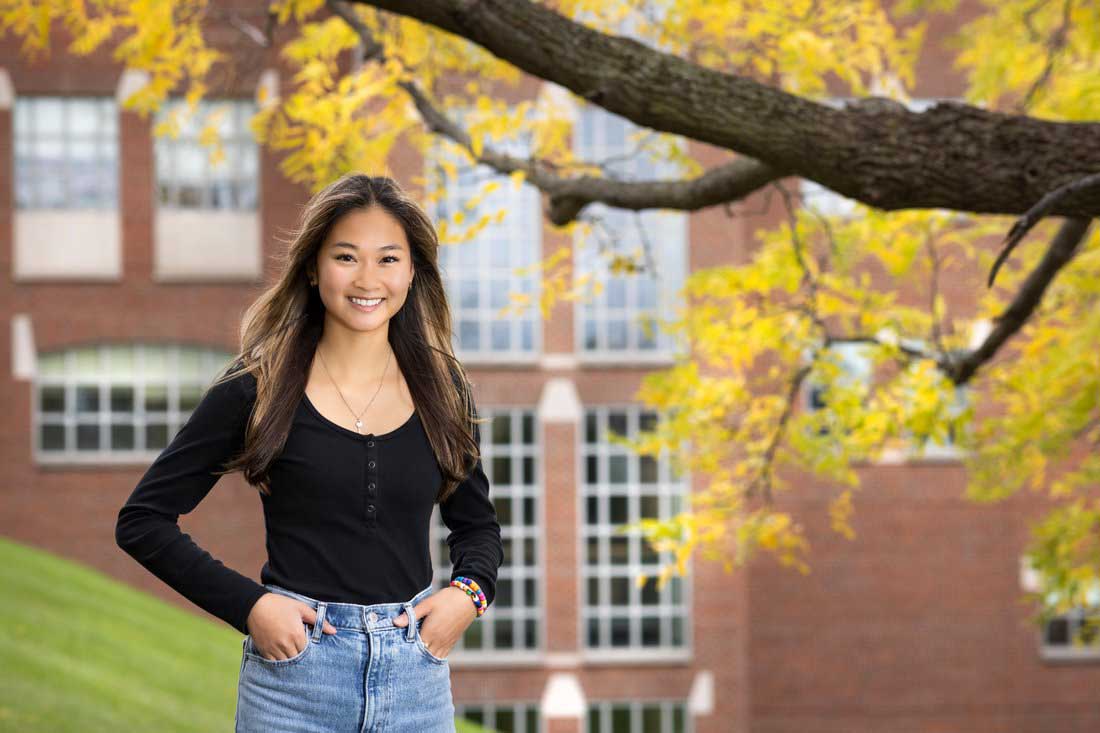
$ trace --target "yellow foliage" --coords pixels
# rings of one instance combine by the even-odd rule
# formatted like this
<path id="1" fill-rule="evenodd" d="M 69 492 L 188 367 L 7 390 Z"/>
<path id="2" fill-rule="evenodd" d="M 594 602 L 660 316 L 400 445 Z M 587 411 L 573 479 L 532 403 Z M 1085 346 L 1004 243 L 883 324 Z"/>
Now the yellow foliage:
<path id="1" fill-rule="evenodd" d="M 687 513 L 635 527 L 672 559 L 657 580 L 685 571 L 693 550 L 721 560 L 729 570 L 761 550 L 804 572 L 808 545 L 795 518 L 774 508 L 748 506 L 747 491 L 782 493 L 784 468 L 841 485 L 827 510 L 834 530 L 851 539 L 858 462 L 877 459 L 889 447 L 910 451 L 954 436 L 968 475 L 968 496 L 981 502 L 1002 499 L 1027 486 L 1062 502 L 1036 529 L 1032 552 L 1059 604 L 1077 603 L 1097 574 L 1100 466 L 1094 446 L 1100 435 L 1100 230 L 1092 233 L 1073 262 L 1060 273 L 1031 322 L 1005 348 L 995 369 L 985 368 L 968 387 L 993 415 L 978 422 L 939 372 L 934 360 L 970 347 L 964 323 L 998 315 L 1044 253 L 1052 226 L 1042 225 L 1016 251 L 992 291 L 977 290 L 976 313 L 954 313 L 941 294 L 931 297 L 931 280 L 959 267 L 987 272 L 992 257 L 987 239 L 1008 229 L 1007 217 L 967 217 L 935 211 L 882 212 L 860 205 L 850 217 L 821 217 L 805 207 L 773 230 L 758 231 L 748 263 L 698 269 L 689 275 L 668 318 L 647 318 L 645 328 L 665 330 L 686 352 L 669 368 L 648 373 L 636 396 L 665 415 L 654 432 L 623 443 L 644 454 L 675 457 L 676 470 L 707 477 Z M 564 176 L 605 175 L 596 164 L 574 158 L 572 112 L 545 88 L 528 100 L 516 91 L 520 71 L 470 42 L 413 20 L 357 5 L 353 10 L 383 48 L 383 57 L 347 74 L 346 57 L 358 40 L 353 29 L 337 16 L 320 19 L 324 0 L 276 0 L 267 7 L 294 37 L 280 51 L 292 70 L 287 91 L 277 100 L 257 92 L 262 108 L 249 125 L 259 142 L 284 155 L 282 174 L 315 190 L 350 170 L 388 171 L 394 146 L 403 139 L 433 163 L 423 182 L 425 201 L 439 203 L 442 185 L 487 150 L 525 140 L 525 154 Z M 853 96 L 875 93 L 906 101 L 929 13 L 953 9 L 953 0 L 905 0 L 890 7 L 874 0 L 831 3 L 671 0 L 658 4 L 558 0 L 546 4 L 598 30 L 637 39 L 710 68 L 764 80 L 794 94 L 823 98 L 830 74 Z M 1100 100 L 1100 4 L 981 0 L 984 7 L 954 40 L 972 103 L 1060 120 L 1094 120 Z M 145 116 L 159 109 L 170 92 L 181 87 L 190 106 L 206 95 L 208 74 L 228 58 L 205 43 L 206 0 L 115 0 L 111 2 L 0 0 L 0 32 L 15 32 L 29 57 L 48 53 L 52 25 L 61 23 L 73 38 L 66 51 L 82 56 L 114 42 L 113 59 L 126 67 L 149 72 L 149 83 L 122 103 Z M 603 293 L 602 272 L 643 278 L 641 252 L 625 250 L 604 254 L 600 270 L 574 269 L 574 256 L 590 254 L 592 225 L 578 220 L 559 230 L 577 242 L 554 250 L 524 271 L 538 278 L 538 294 L 511 293 L 501 318 L 537 306 L 545 319 L 558 301 L 582 303 Z M 492 202 L 495 180 L 436 222 L 441 246 L 461 246 L 509 213 Z M 472 141 L 468 149 L 427 132 L 403 85 L 411 80 L 461 124 Z M 687 178 L 703 171 L 685 139 L 643 129 L 644 155 L 670 163 Z M 825 321 L 833 335 L 874 337 L 869 381 L 854 380 L 826 342 Z M 798 392 L 811 382 L 825 397 L 824 408 L 806 410 Z M 199 140 L 221 158 L 215 118 L 206 119 Z M 1072 12 L 1064 44 L 1049 53 L 1065 6 Z M 156 135 L 178 135 L 175 112 L 153 129 Z M 898 294 L 915 283 L 925 289 L 919 304 Z M 902 28 L 894 17 L 916 9 L 926 15 Z M 527 171 L 509 175 L 514 190 L 529 184 Z M 928 356 L 912 356 L 904 347 L 919 339 Z"/>

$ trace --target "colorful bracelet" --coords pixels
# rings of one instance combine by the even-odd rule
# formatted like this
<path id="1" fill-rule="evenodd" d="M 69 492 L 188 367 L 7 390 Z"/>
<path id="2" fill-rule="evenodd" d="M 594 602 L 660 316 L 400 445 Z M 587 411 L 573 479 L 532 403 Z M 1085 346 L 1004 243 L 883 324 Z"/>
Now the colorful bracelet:
<path id="1" fill-rule="evenodd" d="M 474 605 L 476 614 L 476 617 L 479 617 L 484 613 L 485 607 L 484 603 L 474 590 L 460 581 L 455 580 L 449 584 L 464 591 L 470 598 Z"/>
<path id="2" fill-rule="evenodd" d="M 487 605 L 487 601 L 483 592 L 475 581 L 467 577 L 457 576 L 450 584 L 463 590 L 471 599 L 475 606 L 476 614 L 478 618 L 485 612 Z"/>
<path id="3" fill-rule="evenodd" d="M 483 615 L 488 605 L 485 595 L 478 584 L 470 578 L 462 576 L 456 576 L 449 584 L 464 591 L 475 605 L 476 613 L 476 617 Z"/>

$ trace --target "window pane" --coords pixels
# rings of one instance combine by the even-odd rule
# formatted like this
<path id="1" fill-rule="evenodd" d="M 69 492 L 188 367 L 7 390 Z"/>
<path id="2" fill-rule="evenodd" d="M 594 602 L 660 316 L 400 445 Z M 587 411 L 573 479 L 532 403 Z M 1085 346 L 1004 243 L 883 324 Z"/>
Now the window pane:
<path id="1" fill-rule="evenodd" d="M 640 648 L 673 648 L 684 645 L 683 622 L 687 615 L 679 585 L 657 590 L 657 575 L 669 558 L 654 551 L 648 540 L 635 534 L 623 535 L 618 529 L 640 518 L 669 519 L 689 487 L 686 477 L 674 477 L 661 464 L 666 458 L 638 455 L 611 444 L 611 436 L 618 435 L 629 440 L 637 437 L 642 429 L 656 427 L 658 413 L 637 406 L 587 409 L 584 416 L 585 439 L 582 444 L 587 477 L 582 487 L 584 522 L 581 526 L 587 549 L 583 571 L 586 592 L 581 616 L 587 621 L 607 622 L 611 633 L 588 642 L 604 646 L 636 646 Z M 609 428 L 601 440 L 600 421 L 606 413 Z M 639 571 L 648 577 L 640 588 L 635 583 Z M 610 479 L 604 483 L 596 480 L 604 471 Z"/>
<path id="2" fill-rule="evenodd" d="M 44 386 L 39 390 L 41 409 L 44 412 L 59 413 L 65 413 L 65 391 L 63 386 Z"/>

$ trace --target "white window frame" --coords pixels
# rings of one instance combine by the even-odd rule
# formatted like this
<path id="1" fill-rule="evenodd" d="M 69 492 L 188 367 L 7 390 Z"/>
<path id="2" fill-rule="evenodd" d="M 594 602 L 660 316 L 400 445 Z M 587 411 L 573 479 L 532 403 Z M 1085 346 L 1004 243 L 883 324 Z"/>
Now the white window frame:
<path id="1" fill-rule="evenodd" d="M 455 717 L 471 721 L 492 731 L 498 731 L 498 718 L 503 711 L 508 711 L 512 713 L 516 724 L 511 730 L 515 733 L 545 733 L 546 724 L 539 707 L 539 702 L 535 700 L 527 701 L 503 701 L 496 700 L 483 703 L 471 702 L 455 703 Z M 477 710 L 483 713 L 481 722 L 467 718 L 467 714 L 473 710 Z M 534 714 L 534 725 L 529 725 L 529 717 Z"/>
<path id="2" fill-rule="evenodd" d="M 689 508 L 691 497 L 691 475 L 685 470 L 678 479 L 674 478 L 667 449 L 657 459 L 657 481 L 653 484 L 642 484 L 639 475 L 642 456 L 599 437 L 608 434 L 610 413 L 626 413 L 627 436 L 637 437 L 642 415 L 661 415 L 653 409 L 630 403 L 585 405 L 577 437 L 578 535 L 578 556 L 580 560 L 580 613 L 578 617 L 581 654 L 586 663 L 594 664 L 632 662 L 689 662 L 693 654 L 693 560 L 688 560 L 688 572 L 683 576 L 673 575 L 659 594 L 659 604 L 643 605 L 640 601 L 641 590 L 636 587 L 635 578 L 644 571 L 648 577 L 647 582 L 654 583 L 661 567 L 672 560 L 668 552 L 659 553 L 655 562 L 642 562 L 642 539 L 637 532 L 622 536 L 627 546 L 628 563 L 611 563 L 611 541 L 618 523 L 610 522 L 611 498 L 625 498 L 628 524 L 639 518 L 641 497 L 656 497 L 658 518 L 669 518 Z M 653 646 L 641 644 L 641 618 L 658 617 L 661 636 L 669 642 Z M 626 646 L 611 645 L 611 619 L 627 615 L 632 643 Z M 614 457 L 625 457 L 627 480 L 613 488 L 609 478 L 610 460 Z M 611 580 L 624 578 L 630 599 L 628 606 L 611 605 Z M 599 636 L 607 642 L 589 645 L 589 620 L 596 620 L 600 625 Z M 597 459 L 597 484 L 589 484 L 587 470 L 589 456 Z M 598 543 L 599 562 L 589 564 L 588 545 L 591 538 Z M 598 443 L 588 442 L 588 423 L 593 416 L 597 422 Z M 599 521 L 593 525 L 588 522 L 589 498 L 595 499 Z M 675 620 L 681 624 L 682 645 L 674 645 L 671 641 Z M 589 604 L 590 580 L 598 584 L 599 604 Z M 681 598 L 678 604 L 671 600 L 675 584 L 679 586 Z"/>
<path id="3" fill-rule="evenodd" d="M 485 212 L 506 211 L 503 221 L 489 224 L 470 240 L 440 247 L 439 264 L 451 306 L 454 348 L 460 361 L 476 364 L 534 364 L 543 349 L 542 317 L 538 305 L 541 295 L 541 280 L 533 266 L 540 260 L 542 248 L 542 217 L 540 192 L 526 181 L 517 189 L 511 179 L 484 165 L 472 166 L 437 144 L 426 160 L 426 179 L 430 182 L 439 179 L 430 168 L 441 160 L 450 160 L 457 168 L 459 180 L 446 179 L 446 192 L 430 208 L 433 220 L 448 219 L 455 210 L 464 211 L 466 223 L 473 223 Z M 509 139 L 491 143 L 495 149 L 520 157 L 528 155 L 529 141 Z M 513 307 L 508 296 L 513 292 L 526 294 L 531 300 L 522 313 L 501 318 L 496 315 L 503 307 Z M 465 212 L 466 201 L 491 179 L 500 187 L 483 197 L 476 211 Z M 463 324 L 473 322 L 476 326 L 479 346 L 474 350 L 461 342 Z M 493 337 L 499 329 L 508 334 L 509 349 L 492 349 Z M 462 301 L 470 282 L 476 286 L 477 306 L 469 307 Z M 522 348 L 526 333 L 530 336 L 530 348 Z M 530 268 L 526 275 L 515 274 L 519 268 Z"/>
<path id="4" fill-rule="evenodd" d="M 14 209 L 22 211 L 65 210 L 117 210 L 119 198 L 119 121 L 118 106 L 113 96 L 17 95 L 14 100 L 12 137 L 14 170 L 13 193 Z M 95 159 L 88 174 L 94 182 L 96 195 L 90 203 L 74 201 L 74 170 L 79 163 Z M 45 105 L 60 105 L 60 131 L 42 134 L 42 125 L 37 119 Z M 46 179 L 53 179 L 60 188 L 60 202 L 56 199 L 42 200 L 41 187 Z M 44 147 L 54 147 L 53 156 L 45 158 L 40 170 L 34 171 L 30 161 L 37 150 Z M 78 134 L 74 129 L 78 113 L 94 115 L 94 122 L 85 117 L 92 129 Z M 94 153 L 91 158 L 76 157 L 73 149 L 81 145 Z"/>
<path id="5" fill-rule="evenodd" d="M 584 730 L 590 733 L 614 733 L 612 717 L 615 708 L 628 708 L 630 716 L 629 733 L 646 730 L 643 725 L 643 716 L 646 708 L 658 707 L 661 718 L 660 733 L 694 733 L 693 719 L 688 700 L 684 699 L 665 699 L 598 700 L 589 702 L 584 726 Z M 674 728 L 674 717 L 677 707 L 683 711 L 683 727 L 679 729 Z M 598 716 L 598 723 L 592 720 L 592 716 Z"/>
<path id="6" fill-rule="evenodd" d="M 165 211 L 258 211 L 261 198 L 260 149 L 249 127 L 249 120 L 259 111 L 256 102 L 249 98 L 201 99 L 193 116 L 188 112 L 184 98 L 173 98 L 165 102 L 157 113 L 157 123 L 164 122 L 172 111 L 180 113 L 179 137 L 157 136 L 153 139 L 155 167 L 154 176 L 155 205 Z M 199 143 L 199 134 L 209 114 L 218 112 L 222 115 L 218 123 L 218 133 L 226 157 L 215 166 L 210 161 L 211 150 Z M 202 170 L 193 177 L 182 177 L 178 170 L 181 158 L 188 155 L 202 158 Z M 200 192 L 202 203 L 180 203 L 181 188 L 185 186 L 192 186 Z M 226 205 L 214 204 L 219 186 L 232 200 Z"/>
<path id="7" fill-rule="evenodd" d="M 482 616 L 471 625 L 452 650 L 451 659 L 455 665 L 476 664 L 533 663 L 540 659 L 545 648 L 545 551 L 543 545 L 544 510 L 542 476 L 542 433 L 535 406 L 493 406 L 479 409 L 479 416 L 494 418 L 480 426 L 483 468 L 490 483 L 490 496 L 496 505 L 505 500 L 510 501 L 512 521 L 500 523 L 502 539 L 506 546 L 505 560 L 498 572 L 497 593 L 499 598 L 502 582 L 511 582 L 513 605 L 505 607 L 493 602 Z M 440 589 L 448 586 L 452 571 L 446 539 L 448 532 L 437 505 L 433 512 L 431 546 L 433 555 L 434 583 Z M 501 648 L 495 647 L 495 633 L 498 626 L 511 625 L 513 640 L 524 641 L 528 622 L 534 625 L 535 646 L 529 647 L 522 645 Z M 509 417 L 511 438 L 509 443 L 493 444 L 493 433 L 495 418 Z M 495 482 L 494 461 L 497 457 L 510 459 L 513 482 Z M 481 634 L 481 648 L 467 648 L 465 639 L 472 633 Z M 532 443 L 523 443 L 523 426 L 525 419 L 531 421 Z M 533 482 L 524 482 L 524 461 L 530 460 Z M 528 501 L 533 507 L 531 524 L 524 523 L 525 505 Z M 534 565 L 526 565 L 527 547 L 531 547 Z M 528 599 L 528 589 L 534 589 L 534 600 Z"/>
<path id="8" fill-rule="evenodd" d="M 1091 644 L 1079 646 L 1074 644 L 1074 639 L 1085 618 L 1089 617 L 1096 622 L 1100 622 L 1100 582 L 1096 582 L 1087 591 L 1087 606 L 1077 606 L 1064 613 L 1053 616 L 1036 633 L 1036 642 L 1038 654 L 1041 659 L 1048 662 L 1077 662 L 1094 663 L 1100 661 L 1100 633 Z M 1024 591 L 1041 594 L 1042 602 L 1049 607 L 1055 607 L 1060 597 L 1057 591 L 1043 592 L 1043 574 L 1034 568 L 1028 555 L 1024 554 L 1020 558 L 1020 585 Z M 1052 624 L 1063 623 L 1068 626 L 1068 642 L 1055 644 L 1049 641 Z"/>
<path id="9" fill-rule="evenodd" d="M 51 353 L 37 355 L 38 366 L 33 385 L 32 414 L 32 440 L 33 460 L 39 465 L 77 465 L 144 464 L 156 457 L 171 441 L 194 409 L 181 409 L 181 395 L 186 391 L 195 405 L 212 380 L 232 358 L 232 353 L 219 348 L 176 344 L 130 344 L 102 343 L 62 349 Z M 110 436 L 112 423 L 133 426 L 134 449 L 111 449 Z M 45 425 L 63 425 L 66 447 L 61 450 L 42 448 L 42 432 Z M 132 388 L 133 408 L 128 411 L 111 411 L 111 386 Z M 47 389 L 63 389 L 65 409 L 61 415 L 43 412 L 43 392 Z M 165 386 L 167 411 L 145 412 L 147 389 L 152 386 Z M 77 414 L 77 393 L 80 388 L 94 388 L 99 406 L 96 411 Z M 99 429 L 96 449 L 78 449 L 78 425 L 94 425 Z M 150 425 L 166 427 L 165 444 L 146 448 L 146 431 Z M 132 358 L 132 370 L 125 366 L 115 366 L 115 361 L 127 354 Z M 96 367 L 83 368 L 82 361 L 95 361 Z M 154 363 L 161 372 L 149 373 Z M 185 367 L 189 361 L 194 368 Z"/>
<path id="10" fill-rule="evenodd" d="M 687 278 L 688 262 L 689 219 L 685 212 L 657 210 L 628 212 L 596 203 L 587 206 L 580 218 L 596 222 L 609 219 L 610 226 L 593 225 L 594 231 L 586 237 L 579 234 L 574 237 L 574 286 L 588 273 L 603 286 L 603 292 L 582 298 L 574 305 L 574 350 L 580 360 L 588 364 L 629 363 L 665 364 L 674 361 L 677 352 L 687 351 L 684 339 L 665 332 L 659 325 L 660 320 L 674 320 L 676 309 L 682 306 L 679 292 Z M 614 159 L 607 167 L 609 174 L 627 181 L 678 177 L 678 168 L 666 161 L 652 161 L 644 150 L 619 160 L 630 151 L 629 136 L 643 129 L 626 119 L 591 105 L 581 105 L 576 111 L 572 146 L 578 158 L 591 163 Z M 632 275 L 611 275 L 606 258 L 599 251 L 603 234 L 618 240 L 613 251 L 624 254 L 644 254 L 647 244 L 654 268 Z M 612 325 L 621 323 L 625 331 L 625 346 L 611 346 Z M 654 305 L 639 305 L 642 286 L 653 291 Z M 589 323 L 595 330 L 595 348 L 587 348 Z M 642 331 L 641 321 L 651 322 L 653 333 L 649 338 Z M 610 140 L 609 135 L 620 126 L 623 139 Z M 624 304 L 620 306 L 608 305 L 612 298 Z M 651 339 L 655 345 L 643 348 L 641 344 Z M 651 278 L 652 284 L 645 283 L 639 278 Z M 635 258 L 645 263 L 645 256 Z"/>

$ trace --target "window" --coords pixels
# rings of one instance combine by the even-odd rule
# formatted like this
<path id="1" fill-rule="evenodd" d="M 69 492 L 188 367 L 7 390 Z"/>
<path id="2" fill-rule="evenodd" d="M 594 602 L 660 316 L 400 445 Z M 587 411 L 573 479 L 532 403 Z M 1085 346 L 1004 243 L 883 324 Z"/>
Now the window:
<path id="1" fill-rule="evenodd" d="M 603 284 L 603 291 L 587 299 L 576 308 L 577 351 L 594 358 L 667 359 L 677 344 L 656 325 L 659 318 L 671 320 L 685 276 L 687 257 L 687 217 L 681 212 L 650 210 L 637 213 L 595 204 L 586 208 L 580 217 L 593 222 L 593 234 L 575 241 L 575 276 L 591 275 L 595 281 Z M 666 161 L 654 161 L 633 136 L 642 129 L 629 121 L 595 106 L 581 107 L 575 128 L 574 145 L 577 156 L 588 163 L 602 163 L 609 177 L 628 180 L 645 180 L 679 177 L 678 169 Z M 600 254 L 603 249 L 630 256 L 643 265 L 640 272 L 612 273 L 608 256 Z"/>
<path id="2" fill-rule="evenodd" d="M 179 114 L 179 137 L 158 136 L 154 139 L 157 201 L 161 207 L 184 209 L 255 210 L 257 206 L 259 179 L 258 170 L 259 148 L 247 124 L 257 110 L 252 100 L 200 100 L 195 113 L 189 116 L 184 99 L 175 99 L 165 103 L 157 113 L 158 124 L 166 121 L 171 113 Z M 211 113 L 219 113 L 221 118 L 216 123 L 225 158 L 215 165 L 210 162 L 211 150 L 199 143 L 202 127 Z"/>
<path id="3" fill-rule="evenodd" d="M 831 370 L 834 365 L 839 371 L 834 379 L 828 380 L 812 377 L 806 380 L 804 392 L 806 409 L 812 411 L 820 410 L 826 406 L 827 394 L 827 381 L 831 381 L 836 387 L 845 388 L 858 384 L 869 385 L 872 377 L 872 363 L 870 353 L 872 343 L 858 341 L 840 341 L 831 343 L 820 359 L 825 362 L 820 368 Z M 824 426 L 819 429 L 819 433 L 824 434 L 829 430 Z"/>
<path id="4" fill-rule="evenodd" d="M 586 733 L 689 733 L 692 729 L 690 717 L 687 713 L 686 701 L 639 701 L 603 701 L 591 704 L 588 709 Z"/>
<path id="5" fill-rule="evenodd" d="M 582 481 L 584 562 L 583 575 L 584 599 L 582 613 L 584 644 L 589 649 L 623 649 L 635 651 L 669 650 L 682 651 L 688 649 L 687 608 L 688 578 L 672 576 L 661 590 L 656 586 L 659 569 L 672 560 L 670 552 L 657 553 L 638 533 L 618 534 L 619 526 L 645 518 L 668 519 L 683 511 L 688 484 L 687 477 L 675 475 L 668 456 L 642 456 L 609 440 L 609 433 L 636 439 L 641 431 L 653 430 L 657 423 L 657 413 L 634 406 L 586 408 L 582 454 L 584 476 Z M 640 589 L 635 582 L 637 576 L 644 573 L 649 577 Z"/>
<path id="6" fill-rule="evenodd" d="M 1094 581 L 1086 588 L 1085 605 L 1073 607 L 1067 611 L 1053 616 L 1044 624 L 1040 638 L 1040 656 L 1044 659 L 1054 661 L 1081 660 L 1100 660 L 1100 582 Z M 1042 602 L 1050 609 L 1055 609 L 1060 598 L 1060 592 L 1053 590 L 1042 595 Z M 1032 570 L 1036 584 L 1035 590 L 1041 590 L 1041 573 Z"/>
<path id="7" fill-rule="evenodd" d="M 233 356 L 226 351 L 204 347 L 147 345 L 92 345 L 39 355 L 35 389 L 35 450 L 40 462 L 104 461 L 123 460 L 144 461 L 163 449 L 187 419 L 211 381 Z"/>
<path id="8" fill-rule="evenodd" d="M 14 106 L 15 207 L 19 209 L 112 209 L 118 206 L 118 110 L 113 97 L 16 96 Z"/>
<path id="9" fill-rule="evenodd" d="M 541 349 L 541 316 L 538 307 L 538 277 L 534 274 L 516 274 L 517 269 L 532 267 L 540 255 L 542 226 L 539 192 L 527 182 L 517 189 L 508 177 L 499 175 L 486 166 L 463 165 L 438 149 L 434 155 L 448 158 L 457 165 L 457 178 L 447 179 L 445 192 L 435 208 L 435 219 L 448 219 L 461 210 L 465 222 L 474 223 L 484 216 L 506 211 L 503 221 L 490 223 L 470 240 L 440 247 L 439 260 L 453 314 L 455 335 L 454 345 L 459 357 L 480 361 L 531 361 Z M 512 305 L 509 293 L 521 293 L 529 296 L 533 303 L 520 314 L 500 317 L 499 310 Z M 526 143 L 514 141 L 492 142 L 494 148 L 516 155 L 526 155 Z M 476 207 L 467 210 L 467 205 L 490 179 L 500 185 L 482 198 Z"/>
<path id="10" fill-rule="evenodd" d="M 498 733 L 542 733 L 538 704 L 532 702 L 507 704 L 497 703 L 485 705 L 455 704 L 456 717 L 475 723 Z"/>
<path id="11" fill-rule="evenodd" d="M 489 482 L 504 545 L 504 559 L 498 574 L 495 598 L 486 613 L 468 628 L 456 646 L 463 653 L 505 652 L 510 654 L 532 652 L 542 647 L 541 581 L 543 574 L 539 543 L 541 525 L 539 439 L 534 410 L 519 408 L 496 408 L 482 411 L 482 417 L 491 417 L 491 422 L 481 424 L 482 464 Z M 449 531 L 443 523 L 437 507 L 433 524 L 437 587 L 447 587 L 452 570 L 446 538 Z"/>
<path id="12" fill-rule="evenodd" d="M 947 435 L 942 440 L 932 436 L 915 436 L 910 430 L 903 430 L 902 436 L 911 457 L 922 458 L 953 458 L 961 455 L 961 450 L 956 444 L 958 437 L 953 425 L 947 425 Z M 959 416 L 969 408 L 969 387 L 965 385 L 953 389 L 952 401 L 947 410 L 947 415 L 954 418 Z M 923 339 L 903 339 L 903 343 L 911 348 L 924 350 L 928 345 Z M 908 366 L 909 372 L 914 372 L 922 366 L 918 362 Z"/>
<path id="13" fill-rule="evenodd" d="M 825 408 L 828 398 L 828 382 L 833 383 L 833 389 L 870 388 L 873 377 L 872 351 L 875 347 L 872 343 L 863 341 L 839 341 L 829 345 L 819 369 L 839 369 L 835 377 L 827 379 L 820 375 L 813 375 L 804 383 L 805 409 L 812 412 Z M 953 427 L 949 425 L 947 438 L 941 441 L 929 435 L 920 440 L 908 430 L 902 430 L 901 442 L 904 446 L 903 452 L 910 458 L 951 458 L 959 455 Z M 948 408 L 948 416 L 957 417 L 968 407 L 968 390 L 965 386 L 954 390 L 955 402 Z M 919 339 L 903 339 L 904 346 L 914 349 L 925 349 L 926 343 Z M 817 428 L 818 434 L 824 435 L 829 433 L 829 427 L 823 424 Z M 895 451 L 888 449 L 886 458 L 895 458 Z M 919 366 L 914 363 L 907 368 L 913 373 Z"/>

